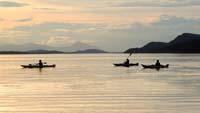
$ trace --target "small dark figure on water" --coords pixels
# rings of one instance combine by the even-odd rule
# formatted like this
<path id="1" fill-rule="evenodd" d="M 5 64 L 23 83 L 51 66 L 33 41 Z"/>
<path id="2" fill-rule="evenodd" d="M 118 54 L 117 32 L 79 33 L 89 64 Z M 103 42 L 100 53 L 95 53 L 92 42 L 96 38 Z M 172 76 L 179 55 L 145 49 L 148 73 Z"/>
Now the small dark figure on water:
<path id="1" fill-rule="evenodd" d="M 129 65 L 129 61 L 130 62 L 128 58 L 127 58 L 125 62 L 123 63 Z"/>
<path id="2" fill-rule="evenodd" d="M 43 68 L 43 64 L 42 60 L 39 60 L 39 64 L 38 62 L 40 68 Z"/>
<path id="3" fill-rule="evenodd" d="M 157 66 L 161 66 L 160 62 L 161 61 L 157 60 L 155 65 Z"/>

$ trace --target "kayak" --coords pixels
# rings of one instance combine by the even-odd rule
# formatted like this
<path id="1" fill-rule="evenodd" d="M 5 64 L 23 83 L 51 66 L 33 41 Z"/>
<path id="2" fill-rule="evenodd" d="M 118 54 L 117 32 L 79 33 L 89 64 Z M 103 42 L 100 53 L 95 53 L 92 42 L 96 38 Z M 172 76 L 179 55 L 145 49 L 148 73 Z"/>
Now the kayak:
<path id="1" fill-rule="evenodd" d="M 38 65 L 30 64 L 28 65 L 20 65 L 24 68 L 42 68 Z M 42 69 L 43 68 L 53 68 L 57 66 L 54 64 L 50 65 L 43 65 Z"/>
<path id="2" fill-rule="evenodd" d="M 114 66 L 119 67 L 126 67 L 139 66 L 139 63 L 135 63 L 135 64 L 132 63 L 128 64 L 120 63 L 118 64 L 114 64 Z"/>
<path id="3" fill-rule="evenodd" d="M 142 63 L 143 68 L 149 68 L 154 69 L 167 68 L 169 67 L 169 64 L 165 65 L 155 66 L 157 65 L 143 65 Z"/>

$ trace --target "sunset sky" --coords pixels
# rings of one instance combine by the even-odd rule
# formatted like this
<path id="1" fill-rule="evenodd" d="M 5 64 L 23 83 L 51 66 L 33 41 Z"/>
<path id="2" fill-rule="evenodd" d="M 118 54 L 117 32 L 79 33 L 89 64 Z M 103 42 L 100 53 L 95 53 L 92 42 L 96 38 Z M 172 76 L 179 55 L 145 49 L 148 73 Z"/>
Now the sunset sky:
<path id="1" fill-rule="evenodd" d="M 62 46 L 71 44 L 79 41 L 81 42 L 90 44 L 106 50 L 113 51 L 125 50 L 131 47 L 140 47 L 150 41 L 169 41 L 175 38 L 176 36 L 185 32 L 200 33 L 200 17 L 199 13 L 200 9 L 200 0 L 7 0 L 0 0 L 0 45 L 12 43 L 14 44 L 35 43 L 56 46 Z"/>

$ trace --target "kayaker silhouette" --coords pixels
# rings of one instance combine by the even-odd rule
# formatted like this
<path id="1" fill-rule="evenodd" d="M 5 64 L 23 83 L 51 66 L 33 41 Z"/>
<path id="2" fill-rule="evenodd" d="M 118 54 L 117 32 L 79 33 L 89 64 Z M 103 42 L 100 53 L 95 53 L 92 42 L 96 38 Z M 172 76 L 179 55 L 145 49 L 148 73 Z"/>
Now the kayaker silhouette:
<path id="1" fill-rule="evenodd" d="M 127 58 L 125 62 L 123 63 L 129 65 L 129 61 L 130 62 L 128 58 Z"/>
<path id="2" fill-rule="evenodd" d="M 43 68 L 43 64 L 42 60 L 39 60 L 39 64 L 38 62 L 40 68 Z"/>
<path id="3" fill-rule="evenodd" d="M 161 61 L 157 60 L 155 65 L 157 66 L 161 66 L 160 62 Z"/>
<path id="4" fill-rule="evenodd" d="M 131 52 L 128 57 L 124 63 L 124 64 L 129 65 L 130 63 L 129 57 L 133 54 Z"/>

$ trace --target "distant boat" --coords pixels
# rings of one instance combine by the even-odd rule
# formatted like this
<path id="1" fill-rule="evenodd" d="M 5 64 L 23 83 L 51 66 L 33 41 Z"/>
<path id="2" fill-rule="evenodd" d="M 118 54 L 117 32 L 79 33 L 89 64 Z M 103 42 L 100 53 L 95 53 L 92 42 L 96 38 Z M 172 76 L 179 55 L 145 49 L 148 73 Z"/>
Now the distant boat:
<path id="1" fill-rule="evenodd" d="M 28 65 L 20 65 L 24 68 L 41 68 L 38 64 L 30 64 Z M 44 64 L 42 68 L 54 68 L 57 66 L 55 64 L 49 65 Z"/>
<path id="2" fill-rule="evenodd" d="M 169 66 L 169 64 L 165 65 L 155 66 L 157 65 L 146 65 L 142 64 L 143 68 L 158 69 L 163 68 L 168 68 Z"/>
<path id="3" fill-rule="evenodd" d="M 114 66 L 119 67 L 126 67 L 139 66 L 139 63 L 129 63 L 131 64 L 118 63 L 119 64 L 114 64 Z"/>

